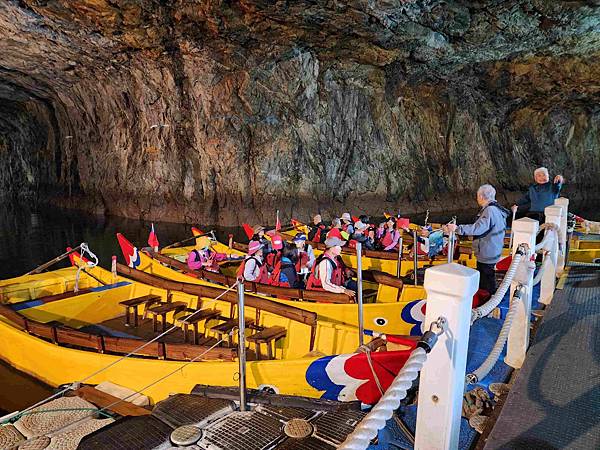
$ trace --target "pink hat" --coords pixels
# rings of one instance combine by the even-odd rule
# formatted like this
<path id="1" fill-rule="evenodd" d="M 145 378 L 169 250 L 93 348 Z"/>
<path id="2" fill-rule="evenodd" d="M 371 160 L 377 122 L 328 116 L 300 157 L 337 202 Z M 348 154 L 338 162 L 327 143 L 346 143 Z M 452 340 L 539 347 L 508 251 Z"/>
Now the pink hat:
<path id="1" fill-rule="evenodd" d="M 251 255 L 255 254 L 258 251 L 263 247 L 260 241 L 253 240 L 249 242 L 248 249 L 248 254 Z"/>
<path id="2" fill-rule="evenodd" d="M 274 234 L 271 239 L 273 249 L 278 250 L 282 249 L 283 247 L 283 243 L 282 239 L 280 235 Z"/>

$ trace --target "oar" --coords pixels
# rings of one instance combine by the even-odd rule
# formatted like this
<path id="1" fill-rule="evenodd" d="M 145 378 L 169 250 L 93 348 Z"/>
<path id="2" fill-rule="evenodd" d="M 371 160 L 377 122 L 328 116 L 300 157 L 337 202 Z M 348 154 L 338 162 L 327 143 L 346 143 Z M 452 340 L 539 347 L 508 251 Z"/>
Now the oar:
<path id="1" fill-rule="evenodd" d="M 214 239 L 214 230 L 209 231 L 209 232 L 197 235 L 192 236 L 178 242 L 171 244 L 167 246 L 163 247 L 163 250 L 175 247 L 180 245 L 191 241 L 203 236 L 207 236 L 209 235 L 213 237 Z"/>
<path id="2" fill-rule="evenodd" d="M 42 271 L 48 267 L 58 262 L 67 257 L 71 254 L 80 250 L 81 246 L 81 244 L 76 247 L 45 263 L 39 266 L 24 275 L 30 275 L 38 273 Z"/>

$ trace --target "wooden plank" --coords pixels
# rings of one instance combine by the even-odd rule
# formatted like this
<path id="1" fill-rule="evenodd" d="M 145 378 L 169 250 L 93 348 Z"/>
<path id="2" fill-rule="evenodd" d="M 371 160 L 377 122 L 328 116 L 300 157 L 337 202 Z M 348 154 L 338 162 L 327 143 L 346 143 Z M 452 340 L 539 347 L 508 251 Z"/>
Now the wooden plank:
<path id="1" fill-rule="evenodd" d="M 63 344 L 74 345 L 80 347 L 94 349 L 98 351 L 102 351 L 102 341 L 100 336 L 79 331 L 74 329 L 63 327 L 57 327 L 56 332 L 56 339 L 59 344 Z"/>
<path id="2" fill-rule="evenodd" d="M 398 278 L 383 272 L 374 270 L 363 271 L 363 279 L 369 281 L 375 282 L 381 284 L 402 289 L 403 287 L 403 281 Z"/>
<path id="3" fill-rule="evenodd" d="M 264 343 L 268 342 L 272 340 L 281 338 L 285 336 L 287 332 L 286 328 L 279 326 L 274 326 L 265 329 L 247 337 L 246 339 L 253 342 Z"/>
<path id="4" fill-rule="evenodd" d="M 119 304 L 128 307 L 130 307 L 143 304 L 152 301 L 158 301 L 162 298 L 161 297 L 157 295 L 145 295 L 143 296 L 134 298 L 126 300 L 119 302 Z"/>
<path id="5" fill-rule="evenodd" d="M 90 386 L 83 386 L 73 392 L 78 396 L 88 401 L 101 408 L 106 408 L 122 416 L 139 416 L 150 415 L 151 411 L 136 405 L 127 401 L 119 401 L 119 398 L 107 393 L 98 390 Z"/>
<path id="6" fill-rule="evenodd" d="M 114 353 L 125 354 L 133 351 L 145 343 L 145 341 L 136 339 L 105 336 L 103 338 L 105 351 Z M 135 354 L 147 356 L 158 357 L 163 354 L 162 350 L 159 347 L 165 344 L 158 342 L 153 342 L 153 343 L 138 351 Z"/>
<path id="7" fill-rule="evenodd" d="M 166 343 L 165 346 L 166 358 L 173 360 L 190 360 L 205 352 L 208 352 L 203 355 L 201 360 L 226 360 L 230 361 L 234 359 L 236 355 L 236 349 L 232 348 L 215 347 L 209 351 L 210 346 L 195 345 L 180 343 Z"/>
<path id="8" fill-rule="evenodd" d="M 31 334 L 43 338 L 50 340 L 54 343 L 56 340 L 56 330 L 53 326 L 31 320 L 27 320 L 27 331 Z"/>
<path id="9" fill-rule="evenodd" d="M 5 305 L 0 305 L 0 315 L 1 315 L 20 327 L 25 329 L 26 323 L 25 318 L 17 312 L 13 310 L 9 307 Z"/>
<path id="10" fill-rule="evenodd" d="M 136 281 L 164 289 L 182 292 L 193 295 L 197 295 L 209 298 L 215 298 L 223 294 L 219 299 L 237 304 L 238 300 L 237 293 L 231 291 L 224 293 L 224 288 L 198 285 L 168 280 L 134 269 L 117 262 L 117 268 L 118 272 Z M 281 304 L 271 300 L 258 297 L 252 294 L 246 294 L 245 303 L 249 307 L 255 308 L 288 318 L 311 326 L 317 322 L 317 314 L 313 312 L 307 311 L 288 305 Z"/>

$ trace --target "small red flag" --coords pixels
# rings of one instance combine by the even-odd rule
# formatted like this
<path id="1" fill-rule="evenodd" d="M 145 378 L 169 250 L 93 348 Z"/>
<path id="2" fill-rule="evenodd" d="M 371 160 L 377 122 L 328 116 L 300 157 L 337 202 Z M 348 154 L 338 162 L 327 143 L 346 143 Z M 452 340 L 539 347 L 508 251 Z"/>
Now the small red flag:
<path id="1" fill-rule="evenodd" d="M 398 218 L 396 222 L 397 229 L 398 228 L 405 229 L 409 228 L 410 222 L 411 221 L 407 218 Z"/>
<path id="2" fill-rule="evenodd" d="M 148 245 L 154 249 L 158 249 L 159 245 L 159 242 L 156 234 L 154 229 L 154 225 L 152 222 L 151 229 L 148 239 Z"/>
<path id="3" fill-rule="evenodd" d="M 245 233 L 250 241 L 250 239 L 252 239 L 254 232 L 253 228 L 248 224 L 247 223 L 243 223 L 242 225 Z"/>

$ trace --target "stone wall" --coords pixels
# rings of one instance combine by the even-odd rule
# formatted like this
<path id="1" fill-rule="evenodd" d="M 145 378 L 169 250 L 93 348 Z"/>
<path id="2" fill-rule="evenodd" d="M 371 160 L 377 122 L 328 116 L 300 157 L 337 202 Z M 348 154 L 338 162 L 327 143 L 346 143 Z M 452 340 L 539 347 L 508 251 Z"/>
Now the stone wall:
<path id="1" fill-rule="evenodd" d="M 501 1 L 322 1 L 178 1 L 106 0 L 46 1 L 5 1 L 0 7 L 0 117 L 0 196 L 46 200 L 91 211 L 151 219 L 225 224 L 248 220 L 273 221 L 275 208 L 305 220 L 317 208 L 327 214 L 348 209 L 372 213 L 473 207 L 475 190 L 482 183 L 494 183 L 507 203 L 530 182 L 532 169 L 542 164 L 567 176 L 570 197 L 580 202 L 600 199 L 600 12 L 596 2 Z"/>

